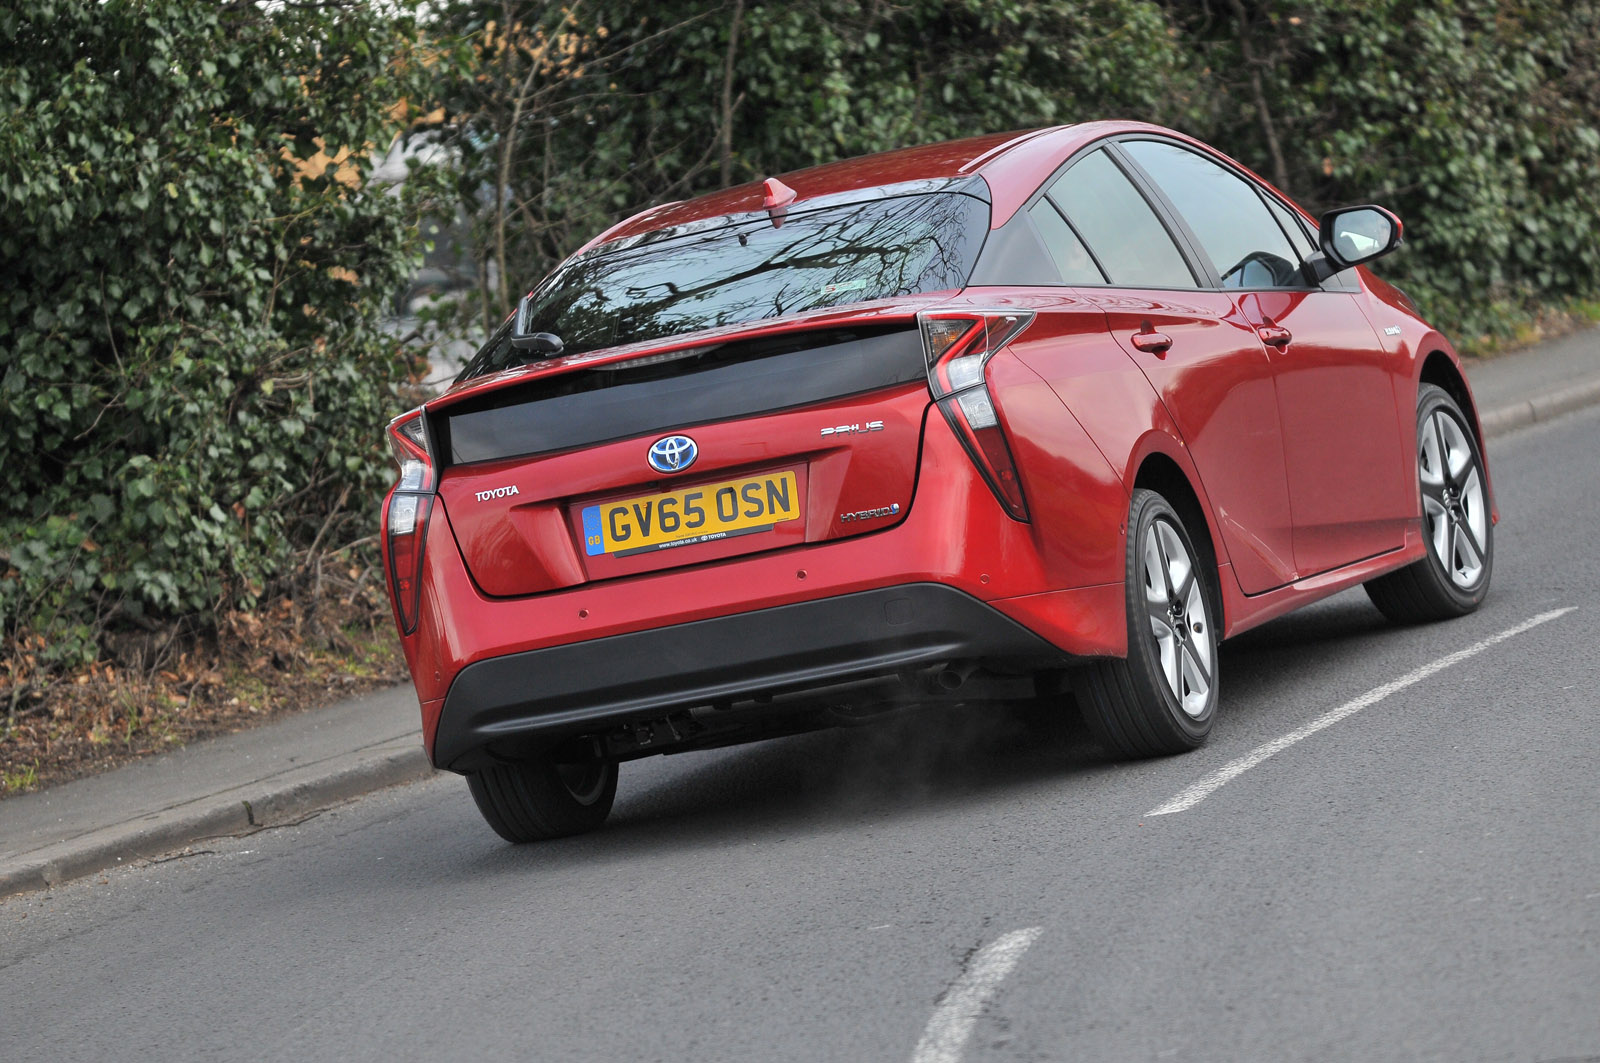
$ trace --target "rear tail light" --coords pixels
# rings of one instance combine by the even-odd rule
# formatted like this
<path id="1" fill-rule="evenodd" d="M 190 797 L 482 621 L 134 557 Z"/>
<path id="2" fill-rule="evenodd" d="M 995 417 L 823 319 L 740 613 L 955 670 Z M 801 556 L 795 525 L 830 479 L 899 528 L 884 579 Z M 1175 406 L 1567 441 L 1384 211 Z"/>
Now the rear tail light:
<path id="1" fill-rule="evenodd" d="M 929 386 L 937 405 L 1000 503 L 1015 520 L 1028 521 L 1028 510 L 1017 473 L 983 370 L 990 358 L 1032 322 L 1033 311 L 1004 310 L 962 311 L 925 311 L 917 315 L 928 360 Z"/>
<path id="2" fill-rule="evenodd" d="M 416 629 L 419 615 L 423 546 L 434 500 L 434 474 L 422 412 L 420 408 L 396 419 L 389 427 L 389 443 L 400 470 L 399 480 L 388 496 L 383 524 L 387 576 L 401 634 L 409 635 Z"/>

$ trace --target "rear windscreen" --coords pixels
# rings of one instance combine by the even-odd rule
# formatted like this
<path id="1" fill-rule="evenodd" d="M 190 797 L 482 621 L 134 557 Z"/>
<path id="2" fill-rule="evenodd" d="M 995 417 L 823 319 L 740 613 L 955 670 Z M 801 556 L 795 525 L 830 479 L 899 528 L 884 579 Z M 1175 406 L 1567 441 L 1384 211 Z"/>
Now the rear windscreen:
<path id="1" fill-rule="evenodd" d="M 963 193 L 944 192 L 895 197 L 789 214 L 778 226 L 765 217 L 682 235 L 667 230 L 621 247 L 602 245 L 563 264 L 534 291 L 530 331 L 555 333 L 568 355 L 839 305 L 964 287 L 988 230 L 989 204 Z M 525 356 L 498 335 L 469 362 L 460 380 L 493 373 L 521 364 Z"/>

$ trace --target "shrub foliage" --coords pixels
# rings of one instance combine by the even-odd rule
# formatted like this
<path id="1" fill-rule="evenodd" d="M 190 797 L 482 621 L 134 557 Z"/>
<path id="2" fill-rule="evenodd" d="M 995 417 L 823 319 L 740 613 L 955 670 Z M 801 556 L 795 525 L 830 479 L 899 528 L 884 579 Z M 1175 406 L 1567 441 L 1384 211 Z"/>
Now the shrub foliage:
<path id="1" fill-rule="evenodd" d="M 269 587 L 291 577 L 310 552 L 342 544 L 369 527 L 373 493 L 382 487 L 381 427 L 408 372 L 398 345 L 378 328 L 385 303 L 411 268 L 417 239 L 406 200 L 368 181 L 372 149 L 394 139 L 415 27 L 366 3 L 265 6 L 212 0 L 19 0 L 0 9 L 0 414 L 0 463 L 9 479 L 0 499 L 0 634 L 48 667 L 92 660 L 106 624 L 252 605 Z"/>

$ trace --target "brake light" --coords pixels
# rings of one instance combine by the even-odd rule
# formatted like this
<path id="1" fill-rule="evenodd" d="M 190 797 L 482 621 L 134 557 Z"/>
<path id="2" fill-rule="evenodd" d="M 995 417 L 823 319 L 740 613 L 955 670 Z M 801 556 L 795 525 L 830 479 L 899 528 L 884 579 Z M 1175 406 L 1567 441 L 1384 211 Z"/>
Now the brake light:
<path id="1" fill-rule="evenodd" d="M 383 524 L 387 574 L 398 625 L 402 634 L 410 635 L 416 628 L 419 617 L 423 545 L 434 499 L 433 493 L 434 473 L 422 411 L 417 409 L 396 419 L 389 426 L 390 447 L 399 466 L 399 480 L 389 494 Z"/>
<path id="2" fill-rule="evenodd" d="M 924 311 L 917 316 L 928 361 L 929 386 L 936 403 L 1000 503 L 1015 520 L 1028 521 L 1028 511 L 1018 474 L 983 372 L 989 359 L 1028 326 L 1034 316 L 1033 311 L 1017 310 L 952 311 Z"/>

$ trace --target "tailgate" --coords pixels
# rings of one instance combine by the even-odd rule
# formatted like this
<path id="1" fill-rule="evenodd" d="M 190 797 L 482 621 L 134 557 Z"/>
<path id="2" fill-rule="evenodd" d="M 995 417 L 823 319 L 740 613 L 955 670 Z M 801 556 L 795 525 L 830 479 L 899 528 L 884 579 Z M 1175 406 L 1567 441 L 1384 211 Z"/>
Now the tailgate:
<path id="1" fill-rule="evenodd" d="M 430 427 L 444 461 L 438 490 L 467 567 L 483 592 L 496 596 L 527 595 L 604 579 L 881 530 L 905 518 L 914 486 L 923 415 L 928 403 L 925 354 L 914 321 L 865 328 L 789 333 L 598 366 L 516 383 L 430 413 Z M 650 449 L 665 438 L 681 437 L 659 448 L 654 468 Z"/>

